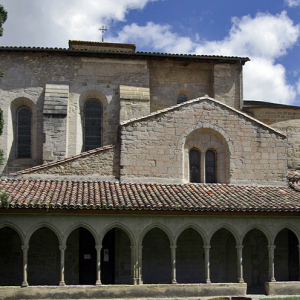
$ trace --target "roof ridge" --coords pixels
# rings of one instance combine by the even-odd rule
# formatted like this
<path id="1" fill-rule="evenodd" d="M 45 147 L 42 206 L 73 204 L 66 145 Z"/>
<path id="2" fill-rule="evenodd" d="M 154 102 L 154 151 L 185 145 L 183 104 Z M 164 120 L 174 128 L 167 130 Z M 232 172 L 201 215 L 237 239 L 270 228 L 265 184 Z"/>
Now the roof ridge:
<path id="1" fill-rule="evenodd" d="M 159 115 L 164 113 L 167 112 L 175 110 L 180 107 L 187 105 L 205 100 L 209 100 L 219 104 L 237 113 L 238 114 L 242 115 L 248 119 L 255 122 L 280 135 L 284 137 L 286 137 L 286 135 L 270 126 L 250 116 L 244 112 L 230 106 L 211 97 L 207 96 L 202 96 L 204 97 L 200 97 L 193 99 L 189 100 L 179 104 L 165 108 L 141 117 L 135 118 L 121 122 L 120 125 L 122 126 L 149 118 L 153 116 Z"/>
<path id="2" fill-rule="evenodd" d="M 100 147 L 87 151 L 83 152 L 79 154 L 68 157 L 63 159 L 45 163 L 40 165 L 36 166 L 13 173 L 13 175 L 17 175 L 29 173 L 29 172 L 43 169 L 49 167 L 62 164 L 63 163 L 82 157 L 87 156 L 91 154 L 99 152 L 116 147 L 116 145 L 110 144 L 112 145 L 108 145 Z"/>

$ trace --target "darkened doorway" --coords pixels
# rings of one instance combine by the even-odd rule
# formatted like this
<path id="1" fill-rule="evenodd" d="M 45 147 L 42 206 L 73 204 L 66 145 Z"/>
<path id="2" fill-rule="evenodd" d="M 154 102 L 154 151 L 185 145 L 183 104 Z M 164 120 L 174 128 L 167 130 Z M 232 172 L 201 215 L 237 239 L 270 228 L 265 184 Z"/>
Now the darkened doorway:
<path id="1" fill-rule="evenodd" d="M 89 231 L 84 228 L 79 228 L 79 284 L 88 285 L 94 285 L 96 282 L 96 256 L 95 241 L 93 235 Z"/>
<path id="2" fill-rule="evenodd" d="M 103 238 L 101 254 L 101 280 L 102 284 L 111 284 L 115 283 L 115 229 L 110 229 L 112 230 L 108 231 L 104 238 Z"/>

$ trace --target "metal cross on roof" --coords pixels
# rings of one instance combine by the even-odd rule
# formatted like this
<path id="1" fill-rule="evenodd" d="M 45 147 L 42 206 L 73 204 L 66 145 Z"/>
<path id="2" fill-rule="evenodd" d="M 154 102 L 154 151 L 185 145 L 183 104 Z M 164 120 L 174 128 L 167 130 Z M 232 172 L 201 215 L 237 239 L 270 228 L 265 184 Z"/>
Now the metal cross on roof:
<path id="1" fill-rule="evenodd" d="M 104 42 L 104 38 L 103 38 L 105 30 L 106 31 L 107 31 L 107 27 L 106 29 L 104 25 L 101 26 L 103 27 L 98 29 L 102 32 L 102 42 Z"/>

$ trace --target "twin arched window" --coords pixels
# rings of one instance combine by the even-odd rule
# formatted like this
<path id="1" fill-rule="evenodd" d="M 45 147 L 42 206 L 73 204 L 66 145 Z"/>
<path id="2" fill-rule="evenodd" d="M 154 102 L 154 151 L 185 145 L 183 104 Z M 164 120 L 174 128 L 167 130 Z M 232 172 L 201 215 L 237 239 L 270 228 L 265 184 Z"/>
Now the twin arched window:
<path id="1" fill-rule="evenodd" d="M 17 117 L 17 158 L 30 158 L 31 156 L 31 143 L 32 129 L 31 131 L 32 123 L 32 113 L 30 109 L 26 107 L 23 107 L 18 110 Z"/>
<path id="2" fill-rule="evenodd" d="M 96 99 L 90 99 L 85 106 L 84 115 L 84 151 L 88 151 L 95 148 L 100 147 L 102 143 L 102 106 L 100 102 Z"/>
<path id="3" fill-rule="evenodd" d="M 206 151 L 205 155 L 205 159 L 204 166 L 205 164 L 205 169 L 201 168 L 201 154 L 199 150 L 195 149 L 191 149 L 189 153 L 189 162 L 190 178 L 190 182 L 196 183 L 200 183 L 201 181 L 201 174 L 203 174 L 205 179 L 204 178 L 204 182 L 209 183 L 215 183 L 216 181 L 216 155 L 215 151 L 210 149 Z"/>

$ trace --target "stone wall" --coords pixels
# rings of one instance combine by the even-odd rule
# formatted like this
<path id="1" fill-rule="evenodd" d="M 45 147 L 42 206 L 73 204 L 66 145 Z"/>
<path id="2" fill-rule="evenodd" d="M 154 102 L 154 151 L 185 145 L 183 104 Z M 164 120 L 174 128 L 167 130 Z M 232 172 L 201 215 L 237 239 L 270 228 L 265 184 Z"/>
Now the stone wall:
<path id="1" fill-rule="evenodd" d="M 5 163 L 0 172 L 4 170 L 4 174 L 41 164 L 45 153 L 45 161 L 55 160 L 64 157 L 75 155 L 83 151 L 83 127 L 85 102 L 92 98 L 96 98 L 103 104 L 103 120 L 102 128 L 103 132 L 102 145 L 116 143 L 119 121 L 120 106 L 119 95 L 119 85 L 126 85 L 140 87 L 149 87 L 149 72 L 146 61 L 142 60 L 122 59 L 113 59 L 73 56 L 69 56 L 67 52 L 19 52 L 10 51 L 0 53 L 0 67 L 4 73 L 4 77 L 0 79 L 0 105 L 4 112 L 5 124 L 3 134 L 0 138 L 0 142 L 5 154 Z M 67 119 L 57 127 L 50 124 L 43 116 L 44 101 L 49 95 L 44 91 L 48 82 L 54 82 L 58 85 L 68 83 L 69 87 L 69 96 L 67 100 Z M 17 110 L 23 106 L 29 107 L 33 112 L 32 135 L 33 140 L 31 158 L 24 160 L 17 159 L 15 151 L 16 125 L 17 120 L 16 115 Z M 64 143 L 54 144 L 53 139 L 59 141 L 62 131 L 66 137 Z"/>
<path id="2" fill-rule="evenodd" d="M 119 148 L 112 146 L 107 146 L 105 147 L 99 148 L 62 160 L 47 164 L 28 170 L 20 173 L 25 176 L 42 175 L 65 176 L 97 176 L 98 180 L 100 175 L 102 177 L 107 177 L 107 180 L 113 180 L 119 177 Z"/>
<path id="3" fill-rule="evenodd" d="M 254 183 L 285 184 L 286 176 L 286 141 L 284 136 L 239 112 L 211 99 L 204 98 L 182 104 L 176 108 L 164 111 L 145 118 L 130 122 L 124 122 L 121 128 L 121 180 L 126 181 L 146 181 L 183 182 L 189 181 L 189 173 L 186 169 L 188 159 L 189 147 L 195 147 L 204 153 L 209 149 L 213 149 L 224 156 L 224 172 L 230 175 L 224 177 L 225 183 Z M 204 144 L 200 134 L 194 141 L 194 145 L 184 148 L 189 135 L 197 131 L 209 133 L 211 137 Z M 217 140 L 226 141 L 227 146 Z"/>
<path id="4" fill-rule="evenodd" d="M 188 100 L 194 99 L 206 95 L 206 94 L 213 98 L 214 93 L 213 88 L 213 65 L 204 63 L 184 63 L 172 62 L 150 61 L 149 65 L 150 71 L 150 84 L 151 106 L 151 113 L 177 104 L 177 97 L 182 94 L 186 96 Z"/>
<path id="5" fill-rule="evenodd" d="M 277 129 L 283 133 L 287 136 L 287 163 L 289 168 L 294 169 L 300 169 L 300 135 L 299 131 L 300 125 L 300 109 L 292 108 L 269 108 L 271 107 L 263 108 L 254 108 L 252 107 L 246 110 L 252 112 L 254 117 L 263 122 Z"/>

